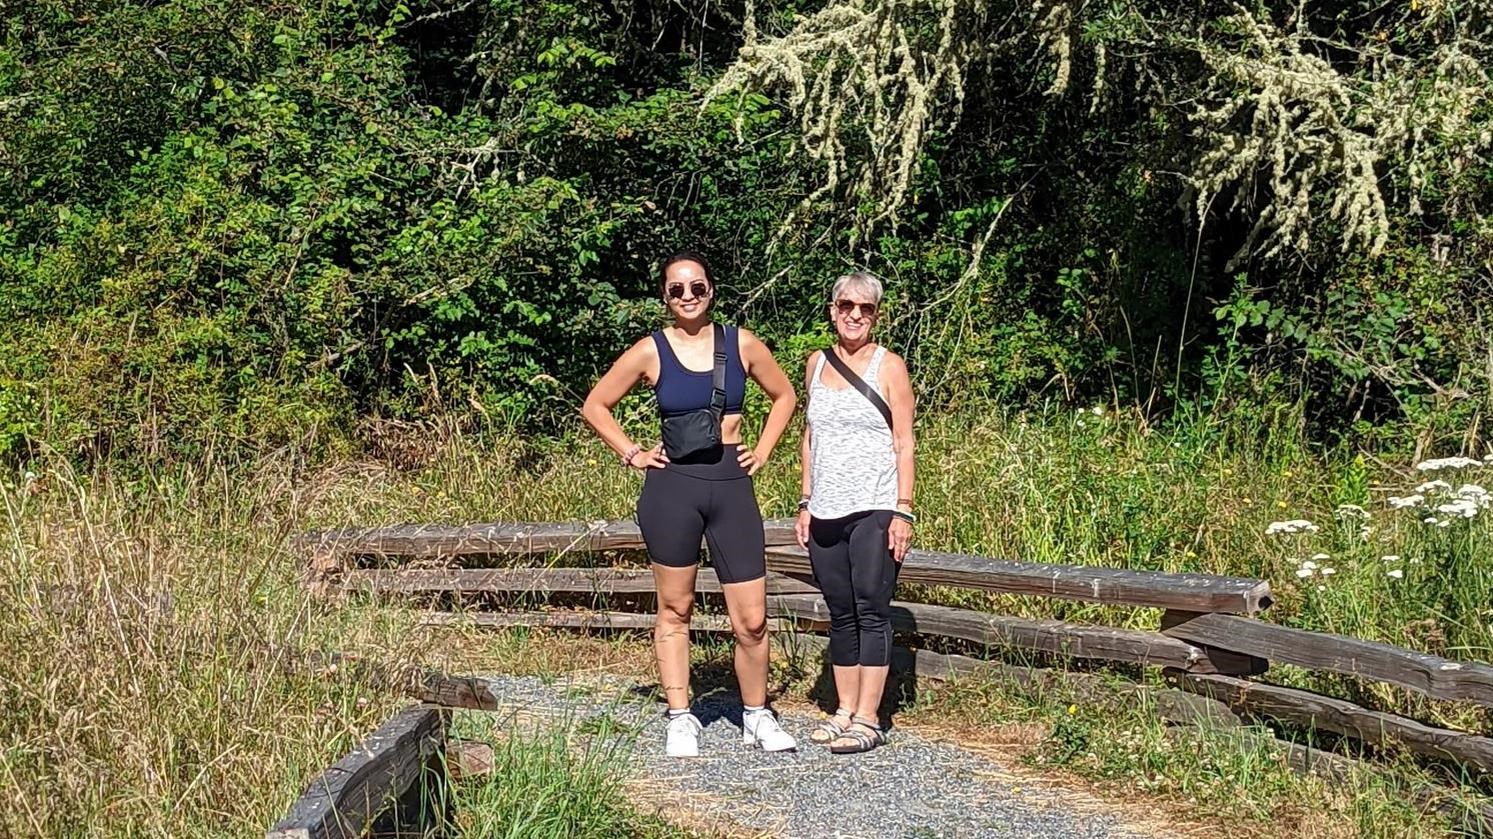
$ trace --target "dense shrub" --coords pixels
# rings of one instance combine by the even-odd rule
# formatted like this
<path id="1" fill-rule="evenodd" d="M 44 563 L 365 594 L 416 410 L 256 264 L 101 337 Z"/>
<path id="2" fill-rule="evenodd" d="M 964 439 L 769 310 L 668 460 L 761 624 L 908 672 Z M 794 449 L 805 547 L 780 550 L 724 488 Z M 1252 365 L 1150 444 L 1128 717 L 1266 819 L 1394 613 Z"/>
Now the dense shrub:
<path id="1" fill-rule="evenodd" d="M 1487 405 L 1490 224 L 1482 213 L 1493 185 L 1487 156 L 1451 157 L 1466 137 L 1488 132 L 1488 100 L 1469 100 L 1459 123 L 1437 122 L 1415 148 L 1417 165 L 1384 170 L 1390 202 L 1381 246 L 1340 248 L 1328 225 L 1289 249 L 1251 248 L 1256 210 L 1230 193 L 1200 221 L 1191 205 L 1197 184 L 1175 176 L 1183 162 L 1205 160 L 1221 132 L 1245 130 L 1215 114 L 1212 135 L 1169 93 L 1220 95 L 1207 80 L 1227 54 L 1259 60 L 1263 48 L 1223 24 L 1230 10 L 1134 8 L 1043 18 L 1021 37 L 1069 38 L 1060 69 L 1031 44 L 960 55 L 962 109 L 945 100 L 916 145 L 903 196 L 889 206 L 875 179 L 826 190 L 825 161 L 806 140 L 813 112 L 778 85 L 746 83 L 708 100 L 704 95 L 736 61 L 748 13 L 763 39 L 792 33 L 826 4 L 739 5 L 491 0 L 290 4 L 269 0 L 40 0 L 0 10 L 0 454 L 46 444 L 70 452 L 189 453 L 206 445 L 344 440 L 352 417 L 463 413 L 503 428 L 552 429 L 572 415 L 580 393 L 619 349 L 658 321 L 653 261 L 681 245 L 715 257 L 726 315 L 748 321 L 790 360 L 826 338 L 822 307 L 829 279 L 849 267 L 868 267 L 889 279 L 888 341 L 908 353 L 922 394 L 942 406 L 1100 396 L 1158 411 L 1180 404 L 1216 410 L 1303 396 L 1322 432 L 1409 419 L 1433 442 L 1458 436 Z M 1381 31 L 1430 86 L 1448 37 L 1472 57 L 1487 49 L 1422 9 L 1406 28 Z M 1389 9 L 1350 18 L 1317 15 L 1308 24 L 1352 44 L 1376 42 Z M 847 116 L 838 163 L 852 173 L 877 156 L 874 126 Z M 937 51 L 939 1 L 905 0 L 914 50 Z M 1193 41 L 1136 39 L 1169 21 Z M 1002 16 L 982 13 L 958 18 L 975 35 Z M 1351 55 L 1327 56 L 1351 76 Z"/>

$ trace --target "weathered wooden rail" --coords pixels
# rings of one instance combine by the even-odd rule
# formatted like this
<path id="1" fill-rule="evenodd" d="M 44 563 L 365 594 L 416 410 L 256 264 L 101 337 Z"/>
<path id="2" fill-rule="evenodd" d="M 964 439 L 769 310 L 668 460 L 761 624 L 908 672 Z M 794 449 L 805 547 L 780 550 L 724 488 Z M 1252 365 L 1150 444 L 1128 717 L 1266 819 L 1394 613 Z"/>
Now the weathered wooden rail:
<path id="1" fill-rule="evenodd" d="M 1087 691 L 1147 700 L 1164 719 L 1237 727 L 1241 718 L 1272 720 L 1354 739 L 1378 749 L 1396 749 L 1493 775 L 1493 740 L 1478 733 L 1451 730 L 1337 699 L 1255 680 L 1273 661 L 1397 685 L 1433 698 L 1493 706 L 1493 666 L 1452 660 L 1374 642 L 1280 626 L 1255 617 L 1272 604 L 1269 583 L 1258 579 L 1021 562 L 914 549 L 902 564 L 901 582 L 1164 610 L 1159 632 L 1030 619 L 928 604 L 895 601 L 892 624 L 897 632 L 961 640 L 994 651 L 1024 651 L 1059 658 L 1114 662 L 1161 668 L 1175 687 L 1100 688 L 1097 677 L 932 652 L 900 650 L 895 665 L 938 680 L 965 675 L 1024 680 L 1041 671 Z M 318 591 L 396 597 L 499 598 L 591 595 L 602 610 L 550 609 L 427 613 L 426 623 L 491 627 L 544 626 L 591 630 L 644 630 L 652 628 L 653 615 L 612 609 L 614 596 L 636 599 L 653 593 L 652 571 L 639 567 L 429 567 L 485 555 L 525 555 L 644 550 L 641 534 L 632 521 L 551 524 L 490 524 L 452 527 L 414 526 L 331 531 L 303 535 L 294 544 L 310 555 L 313 581 Z M 775 630 L 795 630 L 798 642 L 822 647 L 824 639 L 800 633 L 825 629 L 829 614 L 813 583 L 806 552 L 795 545 L 791 519 L 765 522 L 770 619 Z M 1301 759 L 1296 744 L 1282 743 L 1289 760 L 1304 772 L 1346 765 L 1347 758 Z M 722 586 L 711 569 L 703 567 L 696 582 L 699 594 L 719 594 Z M 728 619 L 705 615 L 695 620 L 696 631 L 730 632 Z M 480 689 L 470 685 L 450 691 L 457 705 L 480 704 Z M 412 695 L 428 696 L 440 680 L 429 674 L 411 680 Z M 1478 818 L 1493 828 L 1493 808 Z M 399 566 L 405 558 L 416 559 L 418 567 Z M 370 557 L 381 567 L 359 567 Z"/>
<path id="2" fill-rule="evenodd" d="M 1019 562 L 913 549 L 903 563 L 899 579 L 910 583 L 955 586 L 1005 593 L 1031 595 L 1120 605 L 1252 615 L 1270 606 L 1269 582 L 1244 578 Z M 452 558 L 487 555 L 563 553 L 646 549 L 636 523 L 603 521 L 588 523 L 443 526 L 416 525 L 317 532 L 296 537 L 292 545 L 316 558 L 323 573 L 333 575 L 347 571 L 354 557 Z M 794 575 L 811 574 L 806 551 L 796 546 L 792 519 L 774 519 L 764 522 L 768 569 Z M 414 569 L 398 572 L 418 579 Z M 483 577 L 475 576 L 464 578 L 479 584 Z"/>
<path id="3" fill-rule="evenodd" d="M 392 828 L 421 821 L 430 817 L 427 810 L 437 798 L 425 785 L 436 783 L 441 773 L 432 763 L 444 746 L 447 712 L 433 706 L 416 706 L 394 715 L 347 755 L 313 779 L 282 820 L 268 830 L 265 839 L 357 839 L 382 821 Z"/>
<path id="4" fill-rule="evenodd" d="M 969 588 L 1008 594 L 1029 595 L 1128 606 L 1253 615 L 1271 605 L 1269 584 L 1262 580 L 1222 576 L 1100 568 L 1076 565 L 1032 563 L 913 549 L 905 559 L 898 579 L 904 582 Z M 795 546 L 775 546 L 767 549 L 768 568 L 786 573 L 810 573 L 807 551 Z"/>

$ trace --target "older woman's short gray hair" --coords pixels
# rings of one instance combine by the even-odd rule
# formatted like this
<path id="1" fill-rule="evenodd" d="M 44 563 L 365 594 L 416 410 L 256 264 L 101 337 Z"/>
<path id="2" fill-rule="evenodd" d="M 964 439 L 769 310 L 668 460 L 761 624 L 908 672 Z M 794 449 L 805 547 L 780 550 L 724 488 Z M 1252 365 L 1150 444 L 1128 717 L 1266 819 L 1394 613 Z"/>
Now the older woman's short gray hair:
<path id="1" fill-rule="evenodd" d="M 879 304 L 883 294 L 883 287 L 881 281 L 874 275 L 868 272 L 858 271 L 843 275 L 837 278 L 832 288 L 831 297 L 832 302 L 839 299 L 844 291 L 853 287 L 858 290 L 870 296 L 870 302 Z"/>

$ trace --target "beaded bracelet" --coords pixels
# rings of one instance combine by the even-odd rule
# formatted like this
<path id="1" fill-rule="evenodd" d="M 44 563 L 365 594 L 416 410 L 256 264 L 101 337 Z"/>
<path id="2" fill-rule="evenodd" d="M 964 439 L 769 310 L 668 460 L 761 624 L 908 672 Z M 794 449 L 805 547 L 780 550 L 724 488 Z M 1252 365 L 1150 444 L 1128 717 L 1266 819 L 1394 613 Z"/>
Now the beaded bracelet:
<path id="1" fill-rule="evenodd" d="M 622 457 L 622 465 L 625 467 L 631 467 L 632 465 L 631 461 L 642 449 L 640 445 L 634 444 Z"/>

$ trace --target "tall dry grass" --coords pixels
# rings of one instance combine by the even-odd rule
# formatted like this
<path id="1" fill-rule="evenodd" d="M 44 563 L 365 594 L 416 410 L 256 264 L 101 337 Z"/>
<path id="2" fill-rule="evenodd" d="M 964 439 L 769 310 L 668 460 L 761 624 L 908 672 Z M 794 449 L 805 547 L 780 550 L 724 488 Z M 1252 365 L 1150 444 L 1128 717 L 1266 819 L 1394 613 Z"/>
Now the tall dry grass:
<path id="1" fill-rule="evenodd" d="M 164 467 L 106 465 L 85 473 L 56 458 L 0 478 L 6 555 L 0 584 L 0 830 L 9 835 L 242 835 L 262 830 L 309 778 L 403 701 L 347 673 L 330 678 L 298 674 L 283 666 L 300 649 L 350 650 L 390 661 L 418 659 L 439 664 L 444 654 L 399 606 L 352 602 L 333 608 L 308 600 L 300 584 L 300 559 L 285 547 L 290 533 L 323 527 L 401 523 L 615 518 L 631 516 L 639 481 L 592 439 L 479 441 L 448 432 L 420 441 L 418 462 L 403 470 L 371 461 L 308 467 L 289 455 Z M 1290 416 L 1271 426 L 1199 420 L 1159 430 L 1130 415 L 1101 410 L 1063 415 L 928 419 L 921 423 L 918 545 L 1021 559 L 1263 576 L 1276 586 L 1271 620 L 1383 640 L 1458 658 L 1488 660 L 1493 531 L 1486 513 L 1438 525 L 1386 504 L 1426 478 L 1407 463 L 1379 463 L 1346 453 L 1313 451 L 1293 435 Z M 1393 689 L 1277 668 L 1273 677 L 1466 728 L 1493 729 L 1486 711 L 1425 701 Z M 1155 627 L 1154 611 L 909 588 L 901 594 L 1024 614 Z M 765 514 L 788 515 L 797 496 L 796 446 L 788 439 L 757 480 Z M 1317 532 L 1267 536 L 1271 521 L 1313 520 Z M 1306 558 L 1320 554 L 1335 573 L 1299 576 Z M 1363 506 L 1370 520 L 1341 518 L 1342 503 Z M 1458 475 L 1458 483 L 1474 483 L 1481 465 Z"/>
<path id="2" fill-rule="evenodd" d="M 0 483 L 5 513 L 5 567 L 0 586 L 0 834 L 20 836 L 248 835 L 262 830 L 308 779 L 401 702 L 398 698 L 350 677 L 330 679 L 287 673 L 285 666 L 300 649 L 378 649 L 392 656 L 409 655 L 400 615 L 362 609 L 329 613 L 310 604 L 298 584 L 296 562 L 286 551 L 285 538 L 317 491 L 283 465 L 263 461 L 241 471 L 221 466 L 193 466 L 126 477 L 107 469 L 83 474 L 57 459 Z"/>

